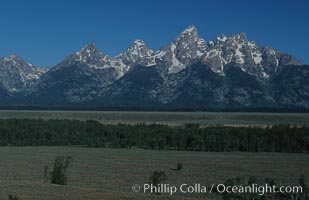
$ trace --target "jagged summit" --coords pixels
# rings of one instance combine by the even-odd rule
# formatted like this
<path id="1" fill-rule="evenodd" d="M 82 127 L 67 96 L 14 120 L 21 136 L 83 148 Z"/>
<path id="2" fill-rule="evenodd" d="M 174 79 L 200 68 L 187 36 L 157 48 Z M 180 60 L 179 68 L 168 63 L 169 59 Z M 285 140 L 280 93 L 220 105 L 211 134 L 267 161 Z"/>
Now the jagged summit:
<path id="1" fill-rule="evenodd" d="M 68 60 L 71 61 L 79 61 L 83 62 L 87 64 L 93 65 L 97 65 L 97 63 L 102 61 L 103 60 L 107 60 L 111 59 L 109 56 L 105 55 L 96 47 L 95 43 L 90 43 L 86 45 L 83 48 L 77 52 L 69 57 Z"/>
<path id="2" fill-rule="evenodd" d="M 145 42 L 144 41 L 140 39 L 136 39 L 128 48 L 124 53 L 127 52 L 129 52 L 133 54 L 143 54 L 140 56 L 150 56 L 153 52 L 152 50 L 147 47 Z"/>
<path id="3" fill-rule="evenodd" d="M 5 67 L 9 67 L 26 68 L 31 68 L 32 70 L 33 65 L 29 63 L 28 63 L 20 56 L 15 53 L 13 53 L 8 56 L 3 58 L 0 58 L 0 62 L 2 62 L 2 67 L 7 66 Z"/>
<path id="4" fill-rule="evenodd" d="M 247 40 L 247 34 L 244 32 L 239 32 L 241 33 L 237 33 L 230 36 L 232 38 L 236 39 Z"/>
<path id="5" fill-rule="evenodd" d="M 215 40 L 211 41 L 208 42 L 209 45 L 213 45 L 215 41 L 216 44 L 217 43 L 222 43 L 227 42 L 225 41 L 229 38 L 227 37 L 226 36 L 222 34 L 223 35 L 218 36 Z"/>
<path id="6" fill-rule="evenodd" d="M 24 59 L 22 57 L 15 53 L 14 53 L 10 54 L 10 55 L 6 57 L 2 57 L 4 58 L 3 61 L 13 61 L 11 60 L 17 61 L 24 62 Z"/>
<path id="7" fill-rule="evenodd" d="M 163 63 L 167 69 L 168 73 L 177 73 L 186 68 L 190 63 L 195 62 L 203 55 L 207 52 L 208 48 L 204 39 L 199 38 L 199 36 L 196 27 L 193 25 L 187 28 L 178 35 L 175 40 L 166 47 L 161 50 L 157 51 L 155 57 L 158 63 Z"/>
<path id="8" fill-rule="evenodd" d="M 184 40 L 186 40 L 186 42 L 195 42 L 199 40 L 199 37 L 197 29 L 194 25 L 187 27 L 182 33 L 181 31 L 180 35 L 175 39 L 174 43 L 181 42 Z"/>
<path id="9" fill-rule="evenodd" d="M 9 91 L 12 92 L 16 92 L 23 91 L 34 84 L 34 82 L 38 80 L 42 74 L 46 72 L 48 70 L 40 70 L 42 69 L 36 67 L 32 64 L 28 63 L 21 57 L 15 53 L 12 54 L 6 57 L 0 58 L 0 71 L 1 69 L 0 77 L 0 84 Z"/>
<path id="10" fill-rule="evenodd" d="M 90 43 L 86 45 L 83 48 L 77 52 L 76 54 L 81 55 L 85 55 L 83 56 L 87 55 L 89 56 L 94 53 L 96 54 L 100 54 L 101 53 L 96 46 L 95 43 Z"/>
<path id="11" fill-rule="evenodd" d="M 188 27 L 182 32 L 181 31 L 181 35 L 194 35 L 198 33 L 197 29 L 195 25 L 192 25 Z"/>
<path id="12" fill-rule="evenodd" d="M 140 39 L 135 39 L 137 40 L 133 40 L 135 41 L 131 44 L 134 45 L 141 46 L 145 46 L 146 45 L 144 41 Z"/>
<path id="13" fill-rule="evenodd" d="M 60 63 L 47 71 L 36 67 L 26 62 L 22 58 L 15 54 L 0 59 L 0 84 L 8 93 L 17 94 L 15 98 L 27 98 L 28 102 L 37 102 L 48 105 L 68 105 L 73 104 L 123 107 L 127 106 L 136 107 L 165 105 L 170 108 L 169 106 L 199 108 L 211 108 L 212 106 L 220 108 L 238 107 L 291 106 L 305 107 L 309 108 L 309 84 L 308 80 L 309 68 L 298 61 L 290 55 L 277 51 L 271 47 L 263 47 L 248 39 L 245 33 L 241 33 L 228 36 L 222 35 L 207 42 L 200 37 L 195 26 L 190 26 L 183 31 L 171 42 L 167 46 L 155 51 L 148 48 L 145 42 L 139 39 L 132 42 L 127 49 L 114 58 L 104 54 L 93 43 L 89 43 L 77 52 L 67 57 Z"/>
<path id="14" fill-rule="evenodd" d="M 153 50 L 152 50 L 146 46 L 146 44 L 143 40 L 137 39 L 125 50 L 125 51 L 117 56 L 116 55 L 116 59 L 118 59 L 122 61 L 125 64 L 130 67 L 131 66 L 137 64 L 147 65 L 148 61 L 146 60 L 153 54 Z"/>
<path id="15" fill-rule="evenodd" d="M 15 53 L 10 54 L 8 57 L 11 58 L 22 58 L 20 56 Z"/>
<path id="16" fill-rule="evenodd" d="M 96 44 L 94 43 L 89 43 L 85 45 L 82 49 L 83 50 L 97 50 Z"/>
<path id="17" fill-rule="evenodd" d="M 208 65 L 216 74 L 225 75 L 225 66 L 232 64 L 238 67 L 243 71 L 261 78 L 267 78 L 278 69 L 278 65 L 284 65 L 284 63 L 296 63 L 294 58 L 286 56 L 282 59 L 283 54 L 272 49 L 268 50 L 259 46 L 253 41 L 249 41 L 245 33 L 243 32 L 229 36 L 222 35 L 211 41 L 207 42 L 199 36 L 196 26 L 193 25 L 188 27 L 183 31 L 166 47 L 156 51 L 149 48 L 143 40 L 139 39 L 134 40 L 130 46 L 126 50 L 115 57 L 111 57 L 104 54 L 99 51 L 94 43 L 89 43 L 74 55 L 69 57 L 68 61 L 63 64 L 63 67 L 74 61 L 83 62 L 91 67 L 100 68 L 114 68 L 119 70 L 119 77 L 129 71 L 132 66 L 137 65 L 142 65 L 148 67 L 159 65 L 169 73 L 174 74 L 179 72 L 185 69 L 193 63 L 200 61 Z"/>

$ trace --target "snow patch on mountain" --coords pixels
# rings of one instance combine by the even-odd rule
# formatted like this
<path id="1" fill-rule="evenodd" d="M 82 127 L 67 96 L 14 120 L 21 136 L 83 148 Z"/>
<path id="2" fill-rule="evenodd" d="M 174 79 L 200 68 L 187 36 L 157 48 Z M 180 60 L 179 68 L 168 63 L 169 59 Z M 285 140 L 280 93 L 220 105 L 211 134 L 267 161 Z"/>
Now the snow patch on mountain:
<path id="1" fill-rule="evenodd" d="M 5 88 L 9 91 L 13 92 L 17 92 L 25 90 L 29 88 L 35 82 L 45 73 L 48 71 L 48 68 L 38 68 L 31 64 L 25 61 L 19 56 L 15 54 L 13 54 L 7 57 L 1 58 L 0 59 L 0 82 L 3 86 Z"/>
<path id="2" fill-rule="evenodd" d="M 55 71 L 60 68 L 75 65 L 79 66 L 82 65 L 92 70 L 91 74 L 95 74 L 100 71 L 114 69 L 116 72 L 116 80 L 120 79 L 133 67 L 137 65 L 148 67 L 159 66 L 166 75 L 162 74 L 162 77 L 179 73 L 194 63 L 201 62 L 207 65 L 214 72 L 224 76 L 226 66 L 231 65 L 239 68 L 248 74 L 256 76 L 262 79 L 267 79 L 281 67 L 285 65 L 294 64 L 302 64 L 291 56 L 277 51 L 270 47 L 260 47 L 253 41 L 249 41 L 245 33 L 241 33 L 230 36 L 222 35 L 208 42 L 200 38 L 196 26 L 189 26 L 176 37 L 168 46 L 155 51 L 147 47 L 146 43 L 140 39 L 135 40 L 126 50 L 117 56 L 113 57 L 104 54 L 98 50 L 95 44 L 91 43 L 87 45 L 54 67 L 50 68 L 38 68 L 31 64 L 24 61 L 18 56 L 14 54 L 10 56 L 0 59 L 0 69 L 2 73 L 0 76 L 3 85 L 11 91 L 19 91 L 31 85 L 49 70 Z"/>
<path id="3" fill-rule="evenodd" d="M 183 31 L 166 47 L 156 51 L 148 48 L 145 42 L 139 39 L 135 40 L 124 52 L 115 57 L 111 57 L 101 53 L 93 44 L 87 45 L 73 56 L 73 60 L 86 63 L 90 67 L 96 69 L 109 68 L 113 68 L 117 70 L 118 74 L 118 79 L 128 72 L 134 65 L 141 65 L 146 67 L 159 66 L 165 69 L 168 74 L 175 74 L 185 69 L 192 64 L 196 62 L 201 61 L 206 64 L 215 72 L 224 75 L 225 66 L 229 64 L 233 64 L 247 73 L 257 76 L 264 79 L 269 77 L 273 72 L 275 72 L 280 64 L 279 61 L 282 54 L 278 54 L 274 49 L 266 49 L 256 45 L 255 41 L 249 41 L 245 33 L 241 33 L 230 36 L 221 35 L 214 40 L 206 42 L 205 40 L 199 37 L 197 30 L 195 26 L 190 26 Z M 287 62 L 296 63 L 292 60 Z M 286 57 L 287 61 L 290 58 Z"/>

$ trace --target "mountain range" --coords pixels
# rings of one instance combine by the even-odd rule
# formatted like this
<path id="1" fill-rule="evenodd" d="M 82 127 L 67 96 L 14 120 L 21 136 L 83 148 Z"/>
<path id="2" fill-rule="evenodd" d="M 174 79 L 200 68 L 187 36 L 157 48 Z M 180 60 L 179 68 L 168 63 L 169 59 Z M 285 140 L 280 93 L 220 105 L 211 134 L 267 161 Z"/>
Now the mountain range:
<path id="1" fill-rule="evenodd" d="M 0 105 L 21 106 L 78 106 L 159 108 L 185 108 L 198 110 L 205 109 L 254 108 L 309 108 L 309 67 L 292 56 L 276 50 L 271 47 L 263 47 L 258 45 L 253 41 L 249 41 L 245 33 L 236 34 L 231 36 L 220 36 L 209 42 L 199 37 L 198 32 L 195 26 L 190 26 L 165 47 L 155 51 L 146 46 L 145 42 L 139 39 L 134 41 L 125 51 L 114 57 L 106 55 L 99 51 L 94 43 L 88 44 L 79 51 L 67 57 L 60 63 L 52 67 L 38 67 L 26 62 L 20 57 L 14 54 L 7 57 L 0 58 Z"/>

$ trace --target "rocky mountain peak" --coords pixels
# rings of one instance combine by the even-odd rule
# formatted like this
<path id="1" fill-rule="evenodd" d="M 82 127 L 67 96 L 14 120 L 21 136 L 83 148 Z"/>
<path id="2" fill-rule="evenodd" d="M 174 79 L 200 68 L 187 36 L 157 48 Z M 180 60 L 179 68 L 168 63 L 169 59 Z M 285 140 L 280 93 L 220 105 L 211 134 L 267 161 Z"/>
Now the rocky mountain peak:
<path id="1" fill-rule="evenodd" d="M 133 47 L 133 45 L 138 46 L 145 46 L 146 45 L 144 41 L 140 39 L 136 39 L 136 41 L 135 39 L 132 45 Z"/>
<path id="2" fill-rule="evenodd" d="M 245 32 L 243 32 L 236 34 L 232 35 L 232 39 L 233 38 L 240 41 L 247 41 L 247 36 Z"/>
<path id="3" fill-rule="evenodd" d="M 213 45 L 215 43 L 223 43 L 227 41 L 228 40 L 228 36 L 227 38 L 226 36 L 222 34 L 223 35 L 218 36 L 214 41 L 209 41 L 208 44 Z"/>
<path id="4" fill-rule="evenodd" d="M 14 67 L 18 69 L 21 69 L 29 71 L 33 71 L 35 70 L 33 65 L 29 63 L 28 63 L 21 57 L 15 53 L 14 53 L 10 55 L 1 59 L 0 60 L 1 64 L 2 63 L 1 67 L 12 68 Z"/>
<path id="5" fill-rule="evenodd" d="M 245 33 L 241 33 L 230 36 L 221 35 L 208 43 L 200 37 L 195 26 L 190 26 L 183 31 L 166 47 L 154 52 L 146 46 L 145 42 L 139 39 L 135 40 L 124 52 L 114 58 L 100 52 L 94 43 L 88 44 L 48 71 L 44 68 L 40 69 L 28 63 L 15 54 L 0 59 L 0 87 L 13 94 L 19 93 L 16 97 L 26 94 L 29 101 L 55 104 L 83 103 L 80 105 L 91 105 L 96 104 L 100 106 L 137 106 L 161 105 L 181 107 L 191 106 L 195 108 L 206 108 L 214 106 L 254 107 L 277 105 L 295 105 L 309 108 L 308 81 L 309 71 L 308 66 L 301 66 L 300 62 L 288 54 L 282 53 L 270 47 L 260 47 L 254 41 L 249 41 Z"/>
<path id="6" fill-rule="evenodd" d="M 80 62 L 85 63 L 89 65 L 98 67 L 102 67 L 106 64 L 109 64 L 109 61 L 113 59 L 112 58 L 104 54 L 98 49 L 94 43 L 90 43 L 85 46 L 79 51 L 72 55 L 68 57 L 62 65 L 67 65 L 74 62 Z"/>
<path id="7" fill-rule="evenodd" d="M 150 56 L 153 52 L 152 50 L 147 47 L 145 42 L 139 39 L 136 39 L 130 46 L 126 51 L 125 53 L 128 53 L 137 55 L 146 56 Z"/>
<path id="8" fill-rule="evenodd" d="M 196 27 L 193 25 L 187 28 L 182 32 L 180 34 L 172 43 L 170 43 L 168 47 L 162 52 L 158 52 L 158 56 L 159 55 L 163 54 L 164 56 L 163 60 L 168 60 L 166 61 L 169 73 L 176 73 L 180 71 L 185 68 L 188 64 L 195 62 L 200 57 L 205 54 L 208 48 L 205 40 L 200 38 L 197 31 Z"/>
<path id="9" fill-rule="evenodd" d="M 194 25 L 187 27 L 182 33 L 181 31 L 181 33 L 176 39 L 174 42 L 176 44 L 178 43 L 179 44 L 184 42 L 189 43 L 197 42 L 199 39 L 199 37 L 197 29 Z"/>
<path id="10" fill-rule="evenodd" d="M 129 66 L 136 64 L 142 64 L 147 65 L 148 61 L 148 58 L 153 54 L 153 50 L 147 47 L 145 42 L 139 39 L 136 39 L 124 52 L 117 56 L 115 57 L 118 59 L 122 60 L 123 63 Z"/>
<path id="11" fill-rule="evenodd" d="M 23 61 L 23 58 L 22 58 L 18 55 L 16 53 L 12 53 L 12 54 L 6 57 L 5 58 L 6 61 L 11 60 L 19 61 Z"/>
<path id="12" fill-rule="evenodd" d="M 88 51 L 86 50 L 93 51 L 98 51 L 98 50 L 95 43 L 89 43 L 85 45 L 82 49 L 82 51 Z"/>
<path id="13" fill-rule="evenodd" d="M 197 29 L 195 25 L 192 25 L 188 27 L 183 31 L 182 31 L 180 35 L 190 35 L 194 36 L 198 35 L 198 33 Z"/>
<path id="14" fill-rule="evenodd" d="M 39 79 L 41 75 L 47 71 L 48 70 L 42 70 L 36 67 L 32 64 L 28 63 L 21 57 L 15 53 L 3 58 L 0 58 L 0 67 L 1 71 L 0 76 L 0 84 L 9 91 L 12 92 L 17 92 L 23 90 L 28 87 L 32 85 L 35 81 Z"/>
<path id="15" fill-rule="evenodd" d="M 102 53 L 99 51 L 94 43 L 90 43 L 86 45 L 81 49 L 81 50 L 76 53 L 76 54 L 82 58 L 84 58 L 84 59 L 88 57 L 88 58 L 94 55 L 98 55 Z"/>
<path id="16" fill-rule="evenodd" d="M 19 58 L 21 57 L 16 54 L 16 53 L 12 53 L 12 54 L 8 56 L 9 58 L 14 59 Z"/>

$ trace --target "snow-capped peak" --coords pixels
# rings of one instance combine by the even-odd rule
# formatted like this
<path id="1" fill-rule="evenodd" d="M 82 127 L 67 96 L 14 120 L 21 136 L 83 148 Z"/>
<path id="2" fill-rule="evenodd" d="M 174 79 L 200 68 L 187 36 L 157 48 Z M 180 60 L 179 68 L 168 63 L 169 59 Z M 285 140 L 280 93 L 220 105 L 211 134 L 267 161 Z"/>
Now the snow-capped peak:
<path id="1" fill-rule="evenodd" d="M 1 59 L 0 59 L 4 66 L 5 65 L 11 67 L 23 68 L 29 70 L 28 68 L 31 68 L 32 70 L 33 65 L 23 60 L 23 58 L 22 58 L 15 53 L 14 53 L 10 55 Z"/>
<path id="2" fill-rule="evenodd" d="M 181 33 L 180 35 L 193 35 L 197 34 L 197 29 L 195 25 L 192 25 L 188 27 L 182 32 Z"/>
<path id="3" fill-rule="evenodd" d="M 34 81 L 38 80 L 41 75 L 47 71 L 48 70 L 43 70 L 39 69 L 32 64 L 28 63 L 21 57 L 15 53 L 3 58 L 0 58 L 0 67 L 1 71 L 0 76 L 1 84 L 8 90 L 13 92 L 17 92 L 26 88 L 34 83 Z"/>
<path id="4" fill-rule="evenodd" d="M 69 56 L 63 61 L 56 66 L 53 70 L 56 70 L 63 67 L 72 66 L 82 66 L 90 68 L 93 70 L 100 70 L 110 68 L 114 68 L 116 71 L 117 77 L 120 78 L 124 73 L 128 71 L 128 67 L 123 64 L 122 60 L 118 59 L 119 58 L 114 58 L 104 54 L 98 49 L 94 43 L 90 43 L 85 46 L 80 50 L 74 54 L 73 54 Z"/>
<path id="5" fill-rule="evenodd" d="M 116 56 L 116 59 L 121 59 L 123 63 L 129 66 L 136 64 L 140 64 L 147 65 L 149 57 L 153 54 L 153 50 L 152 50 L 147 47 L 145 42 L 139 39 L 137 39 L 122 53 L 120 55 Z"/>
<path id="6" fill-rule="evenodd" d="M 141 46 L 145 46 L 146 45 L 144 41 L 140 39 L 136 39 L 136 41 L 135 39 L 132 45 Z"/>
<path id="7" fill-rule="evenodd" d="M 76 53 L 78 56 L 85 57 L 90 57 L 95 54 L 101 54 L 101 52 L 99 51 L 94 43 L 90 43 L 86 45 L 81 49 L 81 50 Z"/>
<path id="8" fill-rule="evenodd" d="M 92 65 L 97 65 L 99 61 L 101 63 L 103 62 L 107 62 L 112 58 L 106 55 L 105 55 L 99 51 L 94 43 L 89 43 L 80 50 L 73 55 L 68 57 L 68 59 L 67 59 L 70 63 L 74 61 L 83 62 Z"/>
<path id="9" fill-rule="evenodd" d="M 88 50 L 92 51 L 97 50 L 98 50 L 95 43 L 89 43 L 85 45 L 82 49 L 82 51 L 85 50 L 87 51 Z"/>
<path id="10" fill-rule="evenodd" d="M 224 35 L 222 33 L 222 35 L 216 38 L 216 39 L 218 42 L 222 42 L 223 43 L 227 41 L 225 40 L 229 39 Z"/>
<path id="11" fill-rule="evenodd" d="M 145 42 L 139 39 L 136 39 L 132 44 L 126 51 L 126 53 L 130 53 L 135 55 L 139 55 L 143 57 L 144 56 L 150 56 L 153 52 L 153 50 L 152 50 L 147 47 Z"/>
<path id="12" fill-rule="evenodd" d="M 244 32 L 227 37 L 222 35 L 214 40 L 207 43 L 209 49 L 206 55 L 203 60 L 213 71 L 224 75 L 224 69 L 227 64 L 231 64 L 239 68 L 243 71 L 249 74 L 257 76 L 261 78 L 266 79 L 272 75 L 277 69 L 283 57 L 288 59 L 285 63 L 291 62 L 295 64 L 295 59 L 284 56 L 278 52 L 273 49 L 270 49 L 258 46 L 254 41 L 249 41 L 245 33 Z"/>
<path id="13" fill-rule="evenodd" d="M 91 67 L 100 69 L 114 67 L 119 73 L 119 77 L 125 74 L 132 66 L 137 65 L 149 66 L 160 65 L 169 73 L 177 73 L 193 63 L 199 61 L 201 61 L 208 65 L 214 72 L 224 75 L 225 66 L 230 63 L 240 68 L 244 71 L 251 74 L 263 77 L 267 77 L 273 72 L 273 68 L 279 66 L 280 55 L 274 51 L 269 53 L 258 46 L 253 42 L 248 40 L 245 33 L 241 33 L 230 36 L 226 36 L 222 35 L 207 43 L 204 39 L 200 38 L 196 27 L 193 25 L 187 28 L 183 31 L 166 47 L 154 52 L 146 46 L 146 43 L 140 39 L 136 39 L 124 52 L 115 57 L 110 57 L 100 52 L 93 43 L 88 44 L 74 55 L 70 57 L 69 61 L 77 61 L 82 62 Z"/>
<path id="14" fill-rule="evenodd" d="M 238 40 L 247 41 L 247 36 L 245 32 L 241 32 L 241 33 L 236 34 L 232 36 L 234 38 Z"/>
<path id="15" fill-rule="evenodd" d="M 11 53 L 13 54 L 9 55 L 9 58 L 16 59 L 16 58 L 20 58 L 20 56 L 19 56 L 15 53 Z"/>
<path id="16" fill-rule="evenodd" d="M 12 53 L 12 54 L 4 58 L 4 61 L 10 61 L 21 62 L 25 62 L 20 56 L 15 53 Z"/>
<path id="17" fill-rule="evenodd" d="M 198 32 L 195 26 L 193 25 L 187 28 L 182 32 L 181 33 L 176 39 L 174 42 L 177 46 L 176 42 L 177 43 L 180 43 L 185 41 L 186 42 L 196 42 L 200 39 L 199 38 Z"/>

